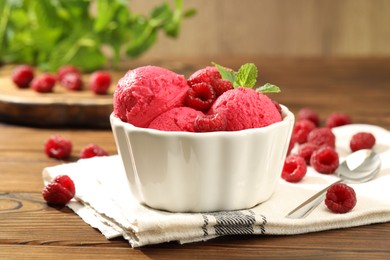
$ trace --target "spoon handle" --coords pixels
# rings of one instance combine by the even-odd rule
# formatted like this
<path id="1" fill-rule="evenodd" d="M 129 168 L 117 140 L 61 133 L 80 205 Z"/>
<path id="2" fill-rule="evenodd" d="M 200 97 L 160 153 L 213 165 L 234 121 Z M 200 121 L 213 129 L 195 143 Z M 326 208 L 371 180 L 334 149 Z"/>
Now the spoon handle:
<path id="1" fill-rule="evenodd" d="M 343 180 L 338 180 L 320 191 L 304 202 L 297 207 L 286 215 L 287 218 L 297 219 L 306 217 L 308 215 L 324 200 L 326 193 L 327 189 L 334 184 L 337 183 L 341 182 Z"/>

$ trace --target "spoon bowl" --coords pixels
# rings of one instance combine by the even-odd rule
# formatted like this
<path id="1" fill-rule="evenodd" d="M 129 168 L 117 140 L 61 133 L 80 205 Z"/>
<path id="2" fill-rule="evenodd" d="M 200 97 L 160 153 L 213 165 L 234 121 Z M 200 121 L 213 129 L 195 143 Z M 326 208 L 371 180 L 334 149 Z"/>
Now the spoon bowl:
<path id="1" fill-rule="evenodd" d="M 349 183 L 363 183 L 368 181 L 374 178 L 380 170 L 381 162 L 379 155 L 372 150 L 367 149 L 363 149 L 355 152 L 351 154 L 341 163 L 336 172 L 336 175 L 342 180 Z"/>
<path id="2" fill-rule="evenodd" d="M 336 172 L 336 174 L 340 179 L 328 186 L 311 197 L 289 213 L 288 213 L 286 217 L 289 218 L 297 219 L 305 217 L 311 213 L 324 199 L 326 192 L 330 186 L 336 183 L 342 182 L 351 183 L 363 183 L 368 181 L 372 179 L 376 176 L 380 169 L 381 165 L 381 161 L 379 155 L 372 150 L 368 149 L 363 149 L 355 152 L 347 156 L 345 160 L 340 164 Z"/>

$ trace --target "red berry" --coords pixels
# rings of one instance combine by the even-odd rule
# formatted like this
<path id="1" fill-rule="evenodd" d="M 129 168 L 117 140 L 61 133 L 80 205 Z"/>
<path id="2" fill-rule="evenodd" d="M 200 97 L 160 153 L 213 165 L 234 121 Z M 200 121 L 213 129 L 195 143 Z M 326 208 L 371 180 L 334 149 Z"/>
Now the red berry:
<path id="1" fill-rule="evenodd" d="M 350 142 L 350 148 L 352 152 L 363 149 L 370 149 L 375 145 L 376 141 L 375 136 L 372 134 L 368 132 L 359 132 L 355 134 L 354 134 L 351 139 Z"/>
<path id="2" fill-rule="evenodd" d="M 71 178 L 67 175 L 58 175 L 51 181 L 54 182 L 59 183 L 61 185 L 69 191 L 74 195 L 75 193 L 75 187 L 74 183 Z"/>
<path id="3" fill-rule="evenodd" d="M 82 77 L 81 79 L 81 74 L 71 72 L 64 74 L 60 82 L 61 85 L 69 90 L 76 91 L 81 90 L 83 86 Z"/>
<path id="4" fill-rule="evenodd" d="M 51 137 L 45 142 L 44 146 L 45 152 L 49 157 L 57 159 L 65 159 L 69 158 L 72 150 L 72 145 L 71 141 L 60 136 L 56 135 Z"/>
<path id="5" fill-rule="evenodd" d="M 335 143 L 336 139 L 334 134 L 333 133 L 330 129 L 331 128 L 327 128 L 323 127 L 325 128 L 316 128 L 311 131 L 308 135 L 307 138 L 307 142 L 313 143 L 319 146 L 329 146 L 333 148 L 335 148 Z"/>
<path id="6" fill-rule="evenodd" d="M 310 164 L 317 172 L 327 174 L 331 174 L 335 172 L 339 165 L 339 157 L 336 151 L 332 148 L 328 146 L 325 146 L 318 149 L 312 153 L 310 161 Z"/>
<path id="7" fill-rule="evenodd" d="M 89 158 L 97 156 L 107 156 L 108 154 L 104 149 L 99 146 L 95 144 L 90 144 L 84 148 L 81 152 L 80 154 L 80 158 Z"/>
<path id="8" fill-rule="evenodd" d="M 80 75 L 81 75 L 81 72 L 75 67 L 71 65 L 67 65 L 62 67 L 57 71 L 57 80 L 60 82 L 66 74 L 70 73 L 74 73 Z"/>
<path id="9" fill-rule="evenodd" d="M 47 93 L 52 92 L 56 82 L 56 80 L 54 76 L 50 74 L 43 74 L 33 80 L 31 84 L 31 88 L 36 91 L 40 93 Z"/>
<path id="10" fill-rule="evenodd" d="M 111 76 L 108 72 L 104 71 L 95 71 L 91 76 L 89 82 L 89 89 L 93 91 L 94 93 L 104 95 L 102 94 L 107 94 L 107 93 L 112 81 Z"/>
<path id="11" fill-rule="evenodd" d="M 290 155 L 286 157 L 283 168 L 281 177 L 287 181 L 290 182 L 298 182 L 303 179 L 303 178 L 306 174 L 307 170 L 307 166 L 305 161 L 302 157 L 295 155 Z"/>
<path id="12" fill-rule="evenodd" d="M 306 164 L 310 165 L 310 160 L 313 153 L 315 151 L 319 148 L 319 146 L 315 144 L 311 143 L 305 143 L 301 145 L 300 145 L 298 149 L 298 155 L 305 159 L 306 163 Z"/>
<path id="13" fill-rule="evenodd" d="M 217 96 L 217 97 L 221 95 L 225 92 L 229 90 L 234 89 L 233 84 L 229 81 L 221 79 L 217 79 L 213 81 L 212 80 L 211 84 Z"/>
<path id="14" fill-rule="evenodd" d="M 313 110 L 309 108 L 301 108 L 303 109 L 299 110 L 297 118 L 297 121 L 302 121 L 300 120 L 306 119 L 311 121 L 318 127 L 320 124 L 320 119 L 318 113 Z"/>
<path id="15" fill-rule="evenodd" d="M 208 83 L 210 83 L 216 79 L 221 79 L 221 76 L 217 68 L 213 66 L 209 66 L 198 70 L 191 75 L 188 79 L 187 81 L 190 86 L 194 84 L 203 82 Z"/>
<path id="16" fill-rule="evenodd" d="M 42 192 L 42 195 L 45 200 L 48 204 L 62 206 L 66 205 L 74 196 L 75 194 L 75 187 L 74 183 L 70 177 L 66 175 L 60 175 L 56 177 L 55 177 L 50 183 L 45 186 Z"/>
<path id="17" fill-rule="evenodd" d="M 203 82 L 204 83 L 199 83 L 192 85 L 188 90 L 186 98 L 185 96 L 184 104 L 187 106 L 197 110 L 205 112 L 209 109 L 216 99 L 216 95 L 211 85 Z"/>
<path id="18" fill-rule="evenodd" d="M 195 132 L 207 132 L 220 131 L 224 131 L 226 128 L 226 123 L 227 121 L 225 116 L 217 113 L 218 114 L 205 115 L 201 115 L 197 116 L 194 122 L 194 126 Z"/>
<path id="19" fill-rule="evenodd" d="M 20 88 L 28 88 L 34 77 L 34 73 L 33 68 L 27 65 L 21 65 L 17 67 L 16 67 L 13 72 L 11 77 L 13 82 Z"/>
<path id="20" fill-rule="evenodd" d="M 342 113 L 334 113 L 330 115 L 329 115 L 327 119 L 326 118 L 325 126 L 329 128 L 331 128 L 348 124 L 351 124 L 352 121 L 350 117 Z"/>
<path id="21" fill-rule="evenodd" d="M 189 86 L 200 83 L 207 83 L 211 85 L 213 89 L 217 96 L 217 97 L 221 95 L 223 93 L 228 90 L 233 89 L 233 86 L 231 82 L 226 80 L 223 80 L 217 68 L 213 66 L 209 66 L 204 68 L 197 71 L 190 76 L 187 82 L 188 82 Z"/>
<path id="22" fill-rule="evenodd" d="M 315 124 L 311 121 L 307 119 L 303 119 L 301 120 L 296 122 L 293 129 L 293 135 L 297 136 L 296 137 L 296 141 L 300 144 L 306 143 L 307 141 L 308 134 L 314 129 L 316 128 Z"/>
<path id="23" fill-rule="evenodd" d="M 347 185 L 342 183 L 336 183 L 331 186 L 327 191 L 326 196 L 325 203 L 329 210 L 330 210 L 335 213 L 345 213 L 351 211 L 355 206 L 357 201 L 356 196 L 354 189 Z"/>

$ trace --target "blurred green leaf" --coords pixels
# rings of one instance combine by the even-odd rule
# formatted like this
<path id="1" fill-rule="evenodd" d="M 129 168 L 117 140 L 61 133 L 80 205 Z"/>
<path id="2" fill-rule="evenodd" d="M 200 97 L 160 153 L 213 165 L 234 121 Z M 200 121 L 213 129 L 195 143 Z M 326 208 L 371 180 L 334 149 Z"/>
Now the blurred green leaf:
<path id="1" fill-rule="evenodd" d="M 118 65 L 123 53 L 130 57 L 138 57 L 156 43 L 159 31 L 164 31 L 167 36 L 172 37 L 178 36 L 182 18 L 194 13 L 190 10 L 183 11 L 183 0 L 175 0 L 174 8 L 165 2 L 153 8 L 148 16 L 141 15 L 132 11 L 128 6 L 128 1 L 124 0 L 0 0 L 0 62 L 13 63 L 25 63 L 38 66 L 44 69 L 53 71 L 66 64 L 71 64 L 77 66 L 81 69 L 87 71 L 103 67 L 107 64 L 109 56 L 103 49 L 109 49 L 113 55 L 112 60 L 114 65 Z"/>

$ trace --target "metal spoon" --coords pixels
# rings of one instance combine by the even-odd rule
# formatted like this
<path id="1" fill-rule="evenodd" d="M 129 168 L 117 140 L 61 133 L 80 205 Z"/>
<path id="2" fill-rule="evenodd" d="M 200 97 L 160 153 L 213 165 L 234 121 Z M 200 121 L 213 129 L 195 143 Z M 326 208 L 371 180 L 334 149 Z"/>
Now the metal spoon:
<path id="1" fill-rule="evenodd" d="M 380 157 L 373 151 L 368 149 L 362 149 L 364 150 L 359 150 L 347 156 L 345 160 L 340 164 L 336 172 L 336 174 L 340 179 L 317 193 L 289 213 L 288 213 L 286 217 L 296 219 L 306 217 L 310 213 L 324 200 L 326 193 L 327 189 L 332 185 L 336 183 L 342 182 L 353 183 L 361 183 L 366 182 L 374 178 L 380 169 L 381 163 Z"/>

